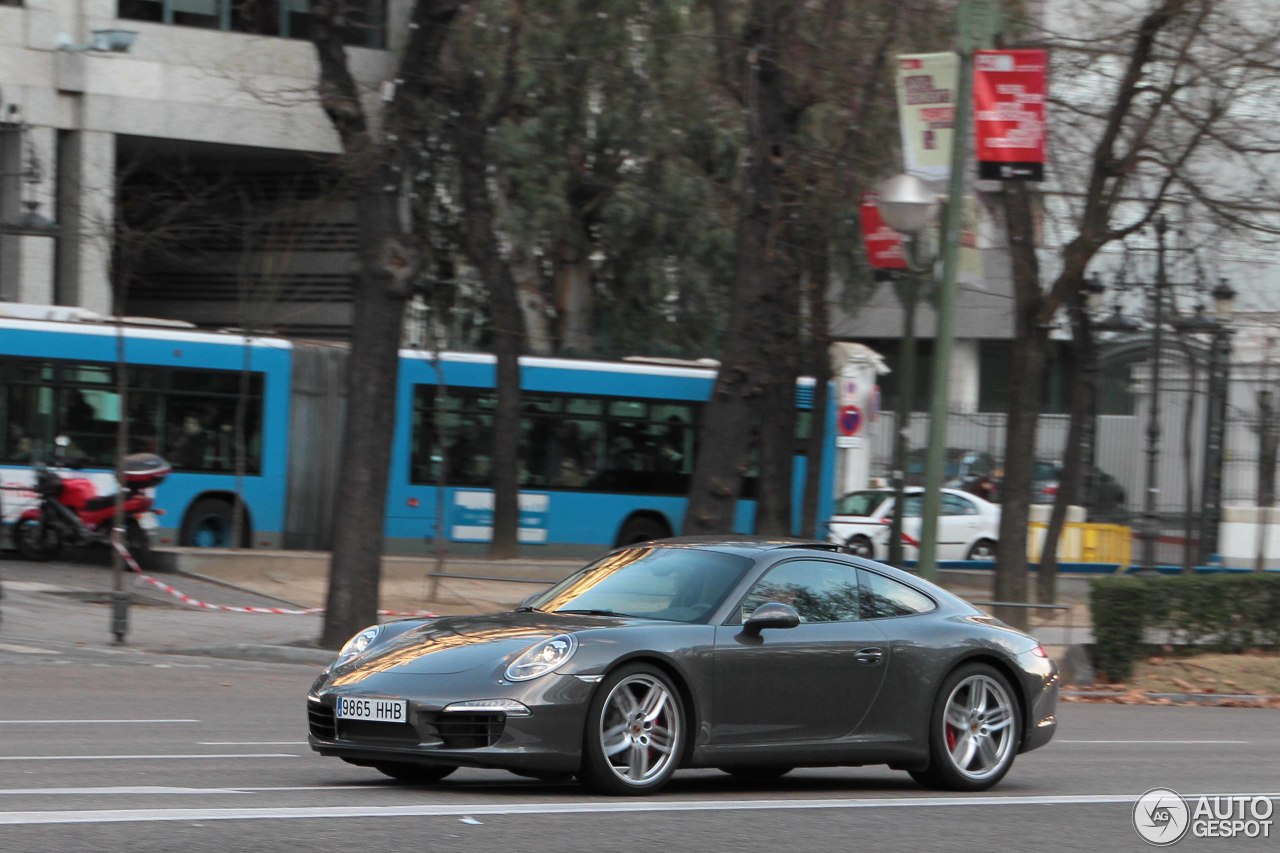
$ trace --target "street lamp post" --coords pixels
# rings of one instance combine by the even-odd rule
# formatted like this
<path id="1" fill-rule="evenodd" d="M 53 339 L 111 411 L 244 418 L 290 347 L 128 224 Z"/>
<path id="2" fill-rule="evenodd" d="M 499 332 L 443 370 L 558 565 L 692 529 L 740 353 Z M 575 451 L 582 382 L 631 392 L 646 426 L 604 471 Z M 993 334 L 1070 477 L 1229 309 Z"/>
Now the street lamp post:
<path id="1" fill-rule="evenodd" d="M 1218 550 L 1219 525 L 1221 518 L 1222 477 L 1225 454 L 1225 425 L 1230 376 L 1231 344 L 1232 330 L 1227 326 L 1236 293 L 1223 277 L 1212 292 L 1215 306 L 1214 328 L 1211 342 L 1202 484 L 1201 489 L 1201 527 L 1198 540 L 1198 563 L 1203 566 Z"/>
<path id="2" fill-rule="evenodd" d="M 1152 291 L 1152 365 L 1150 373 L 1151 389 L 1146 436 L 1146 485 L 1143 507 L 1143 542 L 1141 575 L 1156 575 L 1156 547 L 1160 531 L 1160 524 L 1156 500 L 1158 495 L 1158 460 L 1160 432 L 1160 392 L 1164 310 L 1164 293 L 1167 282 L 1165 262 L 1167 219 L 1161 214 L 1155 221 L 1157 240 L 1157 263 L 1156 278 Z"/>
<path id="3" fill-rule="evenodd" d="M 892 483 L 894 494 L 890 528 L 888 562 L 900 568 L 903 563 L 902 533 L 905 498 L 905 475 L 908 431 L 915 388 L 915 311 L 921 286 L 927 267 L 921 260 L 920 244 L 923 233 L 936 221 L 937 207 L 936 195 L 923 180 L 913 175 L 903 174 L 890 179 L 880 186 L 877 195 L 877 208 L 885 224 L 904 236 L 907 269 L 896 282 L 899 298 L 903 307 L 902 357 L 894 441 L 892 451 Z"/>

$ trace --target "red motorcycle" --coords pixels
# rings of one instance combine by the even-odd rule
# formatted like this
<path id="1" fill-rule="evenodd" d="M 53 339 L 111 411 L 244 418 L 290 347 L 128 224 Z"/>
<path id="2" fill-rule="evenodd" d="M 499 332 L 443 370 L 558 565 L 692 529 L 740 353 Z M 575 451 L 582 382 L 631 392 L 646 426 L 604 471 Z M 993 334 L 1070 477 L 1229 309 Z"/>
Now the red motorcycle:
<path id="1" fill-rule="evenodd" d="M 38 461 L 35 466 L 35 488 L 41 503 L 22 512 L 17 519 L 13 532 L 14 544 L 20 554 L 32 560 L 46 561 L 56 556 L 63 547 L 110 543 L 110 535 L 115 513 L 115 494 L 99 495 L 91 479 L 81 476 L 63 476 Z M 154 498 L 145 491 L 161 484 L 171 469 L 168 462 L 156 454 L 140 453 L 123 457 L 121 469 L 124 490 L 125 544 L 139 566 L 146 564 L 150 551 L 150 539 L 140 519 L 153 508 Z M 60 449 L 67 446 L 65 439 L 58 439 Z"/>

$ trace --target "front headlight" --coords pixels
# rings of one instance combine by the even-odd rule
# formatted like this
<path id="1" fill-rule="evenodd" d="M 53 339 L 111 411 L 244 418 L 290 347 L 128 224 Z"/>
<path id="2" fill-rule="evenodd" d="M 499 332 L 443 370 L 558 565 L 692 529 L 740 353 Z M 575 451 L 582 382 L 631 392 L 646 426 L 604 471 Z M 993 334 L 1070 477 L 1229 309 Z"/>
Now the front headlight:
<path id="1" fill-rule="evenodd" d="M 375 625 L 361 631 L 351 638 L 342 648 L 334 665 L 342 664 L 364 652 L 382 632 L 382 625 Z"/>
<path id="2" fill-rule="evenodd" d="M 507 669 L 505 675 L 508 680 L 515 681 L 529 680 L 552 672 L 568 661 L 576 651 L 577 641 L 573 634 L 562 634 L 540 642 L 519 655 Z"/>

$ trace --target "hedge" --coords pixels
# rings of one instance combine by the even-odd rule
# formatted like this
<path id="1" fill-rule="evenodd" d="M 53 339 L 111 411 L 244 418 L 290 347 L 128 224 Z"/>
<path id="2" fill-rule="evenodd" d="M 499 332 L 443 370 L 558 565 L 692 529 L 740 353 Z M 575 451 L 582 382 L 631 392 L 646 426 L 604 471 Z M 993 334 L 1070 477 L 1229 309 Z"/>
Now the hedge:
<path id="1" fill-rule="evenodd" d="M 1152 577 L 1117 576 L 1093 579 L 1090 598 L 1094 636 L 1094 665 L 1102 676 L 1115 683 L 1131 678 L 1134 660 L 1145 654 L 1146 643 L 1153 642 L 1193 647 L 1198 651 L 1235 652 L 1262 646 L 1280 647 L 1280 573 L 1199 574 Z"/>

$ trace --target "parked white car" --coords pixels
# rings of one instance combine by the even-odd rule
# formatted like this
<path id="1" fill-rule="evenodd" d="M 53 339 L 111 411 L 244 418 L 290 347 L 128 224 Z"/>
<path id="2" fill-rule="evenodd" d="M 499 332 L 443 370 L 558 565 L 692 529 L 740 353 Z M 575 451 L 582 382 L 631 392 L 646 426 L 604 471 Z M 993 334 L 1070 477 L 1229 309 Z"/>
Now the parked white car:
<path id="1" fill-rule="evenodd" d="M 942 499 L 938 525 L 937 560 L 994 560 L 1000 518 L 1000 507 L 975 495 L 957 489 L 942 489 Z M 860 556 L 872 559 L 886 559 L 889 551 L 889 535 L 894 497 L 893 489 L 868 489 L 847 494 L 837 500 L 836 511 L 829 523 L 829 541 L 844 545 Z M 904 555 L 905 559 L 917 559 L 924 490 L 918 487 L 907 487 L 903 525 Z"/>

